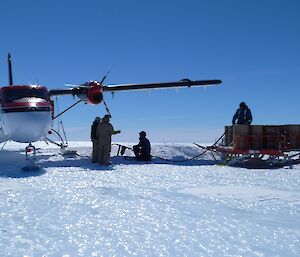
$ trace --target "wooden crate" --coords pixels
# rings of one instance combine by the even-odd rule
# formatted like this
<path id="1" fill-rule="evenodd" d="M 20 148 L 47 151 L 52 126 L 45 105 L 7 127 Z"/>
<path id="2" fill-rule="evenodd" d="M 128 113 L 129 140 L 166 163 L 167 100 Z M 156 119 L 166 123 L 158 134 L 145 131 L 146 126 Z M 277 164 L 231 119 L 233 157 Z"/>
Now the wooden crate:
<path id="1" fill-rule="evenodd" d="M 249 125 L 241 125 L 235 124 L 237 125 L 233 125 L 233 145 L 234 149 L 249 149 Z"/>
<path id="2" fill-rule="evenodd" d="M 250 149 L 257 150 L 262 149 L 263 145 L 263 126 L 261 125 L 253 125 L 249 128 L 250 130 L 249 132 L 250 136 L 249 138 L 250 142 Z"/>
<path id="3" fill-rule="evenodd" d="M 233 131 L 232 126 L 225 126 L 224 131 L 225 132 L 224 139 L 224 146 L 233 146 Z"/>
<path id="4" fill-rule="evenodd" d="M 286 138 L 286 147 L 289 149 L 300 149 L 300 125 L 284 125 Z"/>
<path id="5" fill-rule="evenodd" d="M 271 150 L 279 150 L 283 149 L 287 150 L 300 149 L 300 125 L 294 124 L 296 125 L 290 124 L 292 125 L 251 125 L 253 126 L 245 125 L 241 125 L 225 126 L 225 133 L 224 146 L 233 146 L 234 149 L 249 150 L 260 150 L 264 149 Z"/>
<path id="6" fill-rule="evenodd" d="M 278 138 L 280 134 L 280 126 L 276 125 L 264 125 L 263 128 L 263 141 L 262 148 L 265 149 L 279 149 L 280 146 L 279 145 Z"/>

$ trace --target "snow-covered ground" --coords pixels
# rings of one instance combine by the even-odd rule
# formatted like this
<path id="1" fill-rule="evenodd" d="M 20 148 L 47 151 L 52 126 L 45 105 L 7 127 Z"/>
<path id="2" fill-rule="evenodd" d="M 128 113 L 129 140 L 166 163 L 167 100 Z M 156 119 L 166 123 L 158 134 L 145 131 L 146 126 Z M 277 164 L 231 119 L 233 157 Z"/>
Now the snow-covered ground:
<path id="1" fill-rule="evenodd" d="M 249 170 L 215 165 L 210 154 L 205 154 L 201 159 L 183 163 L 169 163 L 155 158 L 153 163 L 140 163 L 117 157 L 112 157 L 113 165 L 109 167 L 101 167 L 90 162 L 91 146 L 89 142 L 78 143 L 74 142 L 69 145 L 78 151 L 79 156 L 72 158 L 65 158 L 58 154 L 58 149 L 39 143 L 38 158 L 39 165 L 43 167 L 40 171 L 28 172 L 20 170 L 24 163 L 23 145 L 9 143 L 0 154 L 0 256 L 296 256 L 300 256 L 300 166 L 296 165 L 292 170 L 288 168 L 273 170 Z M 194 156 L 200 153 L 200 149 L 191 145 L 171 145 L 155 144 L 152 154 L 177 160 Z M 113 147 L 112 155 L 116 154 L 117 148 Z"/>

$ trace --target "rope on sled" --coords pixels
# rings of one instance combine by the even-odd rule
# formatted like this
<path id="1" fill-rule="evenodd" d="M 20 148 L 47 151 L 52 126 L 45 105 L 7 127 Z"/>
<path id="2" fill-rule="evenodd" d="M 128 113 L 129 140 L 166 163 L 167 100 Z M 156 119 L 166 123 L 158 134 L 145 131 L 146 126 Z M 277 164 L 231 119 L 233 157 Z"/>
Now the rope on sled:
<path id="1" fill-rule="evenodd" d="M 154 158 L 162 160 L 176 163 L 185 162 L 189 161 L 194 160 L 202 156 L 209 151 L 211 151 L 211 147 L 212 149 L 224 136 L 231 127 L 228 127 L 225 131 L 217 140 L 213 145 L 206 147 L 201 147 L 200 145 L 196 144 L 198 146 L 204 149 L 204 151 L 198 155 L 195 156 L 187 159 L 181 160 L 174 160 L 157 156 L 153 155 L 150 156 L 153 158 Z M 119 147 L 118 150 L 117 156 L 122 155 L 124 154 L 126 149 L 133 151 L 133 149 L 124 145 L 118 144 L 113 144 L 111 145 L 115 145 Z"/>

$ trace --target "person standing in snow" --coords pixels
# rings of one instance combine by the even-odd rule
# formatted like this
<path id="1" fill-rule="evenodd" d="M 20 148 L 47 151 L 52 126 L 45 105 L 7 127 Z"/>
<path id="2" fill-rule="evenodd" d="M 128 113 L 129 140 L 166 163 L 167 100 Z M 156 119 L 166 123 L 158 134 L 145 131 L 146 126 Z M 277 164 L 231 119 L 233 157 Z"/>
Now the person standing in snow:
<path id="1" fill-rule="evenodd" d="M 110 121 L 110 117 L 109 115 L 105 115 L 102 120 L 102 122 L 98 124 L 97 131 L 97 136 L 99 141 L 98 144 L 98 163 L 101 165 L 106 165 L 106 166 L 110 165 L 110 160 L 109 162 L 110 157 L 111 147 L 111 137 L 113 134 L 117 134 L 121 132 L 120 130 L 115 131 L 112 125 L 108 122 Z"/>
<path id="2" fill-rule="evenodd" d="M 238 109 L 237 110 L 234 115 L 232 120 L 232 124 L 238 124 L 247 125 L 251 125 L 252 121 L 252 115 L 251 111 L 245 103 L 246 102 L 241 102 Z"/>
<path id="3" fill-rule="evenodd" d="M 92 163 L 96 163 L 98 158 L 98 142 L 97 131 L 97 127 L 101 121 L 100 117 L 96 117 L 91 127 L 91 134 L 92 148 Z"/>
<path id="4" fill-rule="evenodd" d="M 137 160 L 146 161 L 150 161 L 151 159 L 151 147 L 150 142 L 146 137 L 146 133 L 145 131 L 141 131 L 139 134 L 139 142 L 138 144 L 133 146 L 133 150 L 135 155 L 135 157 Z"/>

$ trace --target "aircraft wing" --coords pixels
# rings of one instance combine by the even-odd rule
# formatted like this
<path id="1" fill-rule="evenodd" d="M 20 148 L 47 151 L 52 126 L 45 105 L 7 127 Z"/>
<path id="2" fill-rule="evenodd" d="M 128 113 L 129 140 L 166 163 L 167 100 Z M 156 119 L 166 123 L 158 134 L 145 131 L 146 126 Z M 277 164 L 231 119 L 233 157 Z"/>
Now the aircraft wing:
<path id="1" fill-rule="evenodd" d="M 184 79 L 176 82 L 150 83 L 140 84 L 129 84 L 107 85 L 103 85 L 102 82 L 92 81 L 76 86 L 72 88 L 62 89 L 53 89 L 49 90 L 49 96 L 67 95 L 71 95 L 76 96 L 83 101 L 87 103 L 96 104 L 100 104 L 103 99 L 103 93 L 108 92 L 128 91 L 137 90 L 165 89 L 170 88 L 190 87 L 195 86 L 207 86 L 220 84 L 222 80 L 195 80 L 193 81 L 188 79 Z"/>
<path id="2" fill-rule="evenodd" d="M 68 95 L 73 95 L 73 96 L 81 94 L 86 94 L 88 92 L 88 88 L 79 86 L 78 86 L 74 88 L 60 89 L 53 89 L 49 90 L 49 96 Z"/>
<path id="3" fill-rule="evenodd" d="M 184 87 L 199 86 L 208 86 L 220 84 L 223 81 L 219 80 L 194 80 L 185 79 L 175 82 L 152 83 L 138 84 L 127 84 L 111 85 L 103 86 L 103 92 L 113 92 L 122 91 L 141 90 L 157 89 L 176 88 Z"/>

